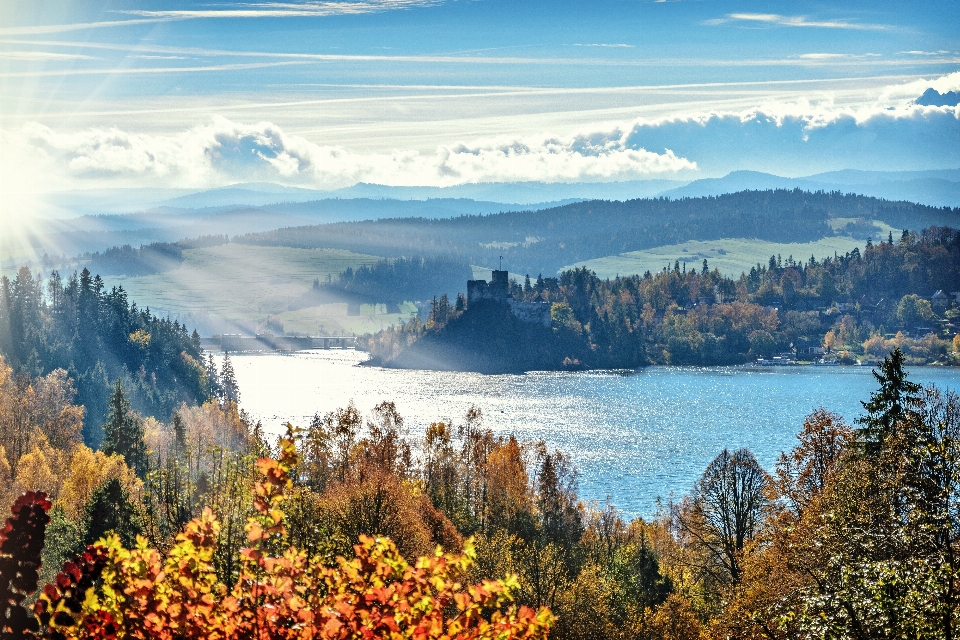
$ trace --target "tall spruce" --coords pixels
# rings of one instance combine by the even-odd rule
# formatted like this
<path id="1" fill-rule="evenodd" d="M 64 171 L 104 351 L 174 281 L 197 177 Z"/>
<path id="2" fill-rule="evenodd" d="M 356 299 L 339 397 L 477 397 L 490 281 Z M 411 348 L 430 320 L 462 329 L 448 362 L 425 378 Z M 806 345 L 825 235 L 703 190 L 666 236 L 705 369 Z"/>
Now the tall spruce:
<path id="1" fill-rule="evenodd" d="M 237 403 L 239 402 L 240 393 L 234 370 L 228 354 L 225 353 L 220 375 L 220 383 L 222 391 L 223 400 Z"/>
<path id="2" fill-rule="evenodd" d="M 134 503 L 118 479 L 112 478 L 95 490 L 86 506 L 86 518 L 87 524 L 84 540 L 85 544 L 93 544 L 111 531 L 117 533 L 126 548 L 132 548 L 136 543 L 136 538 L 143 530 L 143 522 Z"/>
<path id="3" fill-rule="evenodd" d="M 118 377 L 108 403 L 108 412 L 107 419 L 103 426 L 104 436 L 103 451 L 108 454 L 116 453 L 122 455 L 129 466 L 135 470 L 139 477 L 145 477 L 148 465 L 144 435 L 143 423 L 140 417 L 132 412 L 129 400 L 126 397 L 121 380 Z"/>
<path id="4" fill-rule="evenodd" d="M 907 375 L 903 368 L 904 355 L 898 347 L 885 358 L 878 369 L 872 372 L 881 387 L 872 394 L 869 401 L 861 403 L 867 413 L 856 420 L 861 427 L 855 431 L 865 453 L 875 455 L 881 450 L 883 442 L 895 431 L 898 424 L 908 417 L 919 400 L 920 385 L 907 380 Z"/>

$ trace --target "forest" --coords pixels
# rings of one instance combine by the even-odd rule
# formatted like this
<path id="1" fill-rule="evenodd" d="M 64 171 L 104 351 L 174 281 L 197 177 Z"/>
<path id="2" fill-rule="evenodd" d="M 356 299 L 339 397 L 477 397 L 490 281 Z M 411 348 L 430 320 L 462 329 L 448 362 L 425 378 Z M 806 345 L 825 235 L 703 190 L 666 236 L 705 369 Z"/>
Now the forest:
<path id="1" fill-rule="evenodd" d="M 849 194 L 779 190 L 773 191 L 748 191 L 705 198 L 662 198 L 631 200 L 625 202 L 595 201 L 574 203 L 550 209 L 437 219 L 411 218 L 339 223 L 281 229 L 235 237 L 234 242 L 307 248 L 334 248 L 387 257 L 418 255 L 438 255 L 488 267 L 496 266 L 501 255 L 517 273 L 553 273 L 569 264 L 610 255 L 693 240 L 713 240 L 735 236 L 781 242 L 810 242 L 834 234 L 828 222 L 832 218 L 880 220 L 896 228 L 919 229 L 935 225 L 957 226 L 960 214 L 956 209 L 934 207 Z"/>
<path id="2" fill-rule="evenodd" d="M 896 350 L 874 372 L 878 386 L 853 424 L 820 408 L 805 419 L 794 447 L 765 471 L 748 449 L 720 451 L 686 495 L 666 503 L 651 519 L 626 521 L 613 504 L 584 503 L 578 496 L 576 462 L 543 444 L 495 435 L 475 408 L 458 423 L 433 422 L 423 433 L 412 433 L 392 403 L 384 400 L 365 417 L 351 404 L 315 418 L 271 443 L 225 396 L 196 407 L 184 404 L 164 423 L 132 412 L 119 382 L 111 395 L 102 449 L 95 451 L 83 444 L 69 380 L 61 370 L 19 386 L 9 366 L 0 364 L 0 472 L 12 515 L 0 533 L 0 632 L 6 637 L 87 638 L 288 638 L 427 637 L 693 640 L 703 638 L 952 638 L 960 617 L 960 569 L 955 558 L 960 532 L 960 400 L 952 393 L 913 384 L 903 370 L 904 355 Z"/>
<path id="3" fill-rule="evenodd" d="M 23 267 L 12 281 L 5 276 L 0 279 L 0 354 L 13 369 L 21 386 L 27 385 L 20 379 L 23 375 L 36 377 L 62 370 L 74 382 L 79 402 L 83 407 L 83 441 L 95 447 L 103 437 L 100 427 L 107 412 L 107 400 L 117 378 L 122 379 L 135 408 L 143 414 L 166 419 L 183 402 L 202 403 L 211 397 L 210 376 L 200 348 L 199 335 L 178 322 L 158 317 L 130 301 L 122 287 L 107 288 L 102 278 L 85 269 L 64 279 L 55 270 L 47 280 Z"/>
<path id="4" fill-rule="evenodd" d="M 229 243 L 229 238 L 225 235 L 205 235 L 193 239 L 176 242 L 156 242 L 142 245 L 138 250 L 129 245 L 117 246 L 106 249 L 102 252 L 86 253 L 79 255 L 75 260 L 98 274 L 111 275 L 142 276 L 177 269 L 183 261 L 182 251 L 186 249 L 217 246 Z"/>
<path id="5" fill-rule="evenodd" d="M 517 321 L 506 307 L 486 303 L 474 309 L 441 298 L 426 324 L 417 319 L 364 338 L 364 343 L 378 363 L 405 368 L 461 369 L 492 372 L 571 368 L 633 368 L 649 364 L 738 364 L 785 353 L 803 361 L 826 357 L 839 362 L 875 361 L 899 347 L 911 363 L 957 363 L 960 308 L 949 292 L 960 291 L 960 231 L 934 226 L 919 233 L 907 231 L 864 249 L 820 260 L 775 256 L 734 280 L 710 269 L 706 259 L 701 268 L 688 270 L 678 262 L 661 272 L 602 280 L 584 267 L 565 271 L 557 278 L 531 277 L 511 284 L 514 299 L 551 303 L 552 328 L 545 328 Z M 937 290 L 943 297 L 930 302 Z"/>
<path id="6" fill-rule="evenodd" d="M 370 266 L 362 265 L 355 270 L 350 268 L 343 272 L 336 281 L 321 283 L 318 278 L 314 284 L 314 290 L 334 294 L 339 298 L 357 298 L 365 302 L 395 304 L 411 300 L 423 300 L 444 292 L 455 292 L 462 289 L 466 280 L 472 279 L 472 271 L 469 264 L 447 258 L 414 256 L 409 258 L 399 258 L 391 260 L 381 260 Z"/>

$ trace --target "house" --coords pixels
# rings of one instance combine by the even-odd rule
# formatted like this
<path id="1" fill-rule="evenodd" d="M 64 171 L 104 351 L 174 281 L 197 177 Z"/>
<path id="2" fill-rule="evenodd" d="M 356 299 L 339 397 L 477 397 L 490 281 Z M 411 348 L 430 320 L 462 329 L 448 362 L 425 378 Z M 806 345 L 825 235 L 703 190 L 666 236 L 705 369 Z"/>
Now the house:
<path id="1" fill-rule="evenodd" d="M 931 306 L 934 308 L 944 309 L 948 307 L 950 303 L 950 298 L 942 290 L 938 290 L 931 296 L 930 300 Z"/>

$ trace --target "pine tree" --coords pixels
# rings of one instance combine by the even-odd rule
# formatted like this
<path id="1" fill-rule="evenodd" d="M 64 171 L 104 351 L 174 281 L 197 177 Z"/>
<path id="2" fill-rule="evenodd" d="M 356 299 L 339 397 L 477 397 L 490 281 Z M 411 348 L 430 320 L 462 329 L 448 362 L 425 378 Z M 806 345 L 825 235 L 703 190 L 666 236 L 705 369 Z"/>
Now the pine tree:
<path id="1" fill-rule="evenodd" d="M 220 384 L 222 391 L 222 398 L 226 401 L 238 403 L 240 395 L 239 388 L 229 355 L 225 353 L 220 375 Z"/>
<path id="2" fill-rule="evenodd" d="M 207 360 L 205 364 L 205 369 L 207 377 L 207 394 L 210 399 L 217 399 L 222 402 L 224 401 L 223 390 L 219 372 L 218 371 L 212 355 L 208 353 Z"/>
<path id="3" fill-rule="evenodd" d="M 174 433 L 174 439 L 175 451 L 178 457 L 182 457 L 186 451 L 186 437 L 185 426 L 179 412 L 174 412 L 172 419 L 172 425 Z"/>
<path id="4" fill-rule="evenodd" d="M 141 418 L 132 412 L 129 400 L 126 398 L 121 380 L 118 378 L 108 404 L 108 412 L 107 419 L 103 426 L 104 436 L 103 451 L 108 454 L 116 453 L 122 455 L 129 466 L 134 469 L 141 478 L 145 477 L 147 470 L 147 458 L 144 440 L 144 430 Z"/>
<path id="5" fill-rule="evenodd" d="M 141 519 L 129 496 L 118 479 L 112 478 L 95 490 L 86 506 L 87 529 L 84 538 L 85 544 L 92 544 L 112 531 L 119 535 L 124 546 L 131 549 L 136 542 L 136 536 L 142 532 L 143 526 Z"/>
<path id="6" fill-rule="evenodd" d="M 873 370 L 873 375 L 880 384 L 880 389 L 871 395 L 869 402 L 861 402 L 867 413 L 856 421 L 862 426 L 857 431 L 858 437 L 867 455 L 877 455 L 887 437 L 893 433 L 899 423 L 910 416 L 913 407 L 918 401 L 918 394 L 921 389 L 920 385 L 907 380 L 907 375 L 903 368 L 904 355 L 898 347 L 886 357 L 880 366 L 880 372 Z"/>

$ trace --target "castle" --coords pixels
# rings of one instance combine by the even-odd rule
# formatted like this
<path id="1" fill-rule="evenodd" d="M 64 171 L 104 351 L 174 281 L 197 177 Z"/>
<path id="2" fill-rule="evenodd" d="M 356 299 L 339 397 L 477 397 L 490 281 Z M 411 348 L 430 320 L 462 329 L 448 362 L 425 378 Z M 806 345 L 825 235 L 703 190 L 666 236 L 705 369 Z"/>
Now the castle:
<path id="1" fill-rule="evenodd" d="M 488 283 L 484 280 L 468 280 L 467 285 L 467 300 L 469 305 L 482 300 L 492 300 L 509 306 L 513 315 L 522 321 L 550 326 L 551 320 L 550 314 L 551 304 L 547 302 L 526 302 L 516 301 L 510 293 L 508 270 L 492 270 L 492 280 Z"/>

